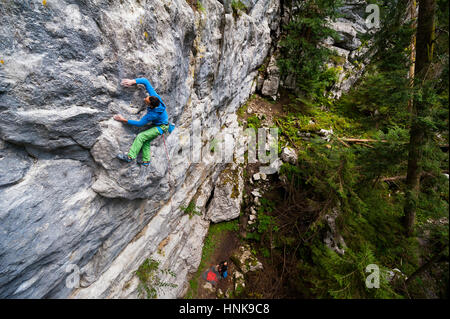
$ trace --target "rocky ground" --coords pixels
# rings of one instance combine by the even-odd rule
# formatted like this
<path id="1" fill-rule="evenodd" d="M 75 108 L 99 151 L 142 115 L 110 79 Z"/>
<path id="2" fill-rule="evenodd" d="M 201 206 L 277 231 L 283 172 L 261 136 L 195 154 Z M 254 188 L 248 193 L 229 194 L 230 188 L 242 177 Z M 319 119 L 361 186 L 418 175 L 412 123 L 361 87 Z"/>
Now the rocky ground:
<path id="1" fill-rule="evenodd" d="M 223 261 L 227 261 L 229 265 L 228 268 L 228 276 L 219 280 L 218 284 L 213 284 L 207 281 L 201 276 L 198 277 L 197 282 L 198 287 L 191 297 L 199 299 L 234 298 L 239 298 L 248 296 L 247 286 L 250 284 L 250 276 L 263 277 L 264 266 L 258 259 L 255 254 L 250 245 L 239 239 L 237 232 L 227 232 L 221 239 L 221 241 L 211 257 L 205 262 L 208 266 L 201 269 L 202 273 L 206 271 L 212 266 L 217 265 Z"/>

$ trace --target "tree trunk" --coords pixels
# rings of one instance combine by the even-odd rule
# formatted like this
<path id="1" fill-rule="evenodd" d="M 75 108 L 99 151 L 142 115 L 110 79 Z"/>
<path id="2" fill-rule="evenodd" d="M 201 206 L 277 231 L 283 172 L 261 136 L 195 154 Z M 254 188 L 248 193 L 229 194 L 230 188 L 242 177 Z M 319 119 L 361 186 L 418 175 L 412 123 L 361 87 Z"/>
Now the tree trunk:
<path id="1" fill-rule="evenodd" d="M 410 133 L 410 138 L 407 175 L 406 188 L 406 201 L 404 209 L 404 224 L 407 235 L 410 236 L 414 233 L 414 229 L 416 210 L 420 186 L 420 182 L 421 168 L 420 163 L 422 158 L 423 148 L 425 141 L 425 133 L 423 128 L 420 124 L 420 119 L 427 107 L 426 103 L 415 99 L 412 106 L 412 117 Z M 435 20 L 435 0 L 419 0 L 419 10 L 418 23 L 416 35 L 416 45 L 415 82 L 418 86 L 422 85 L 429 75 L 428 71 L 430 67 L 433 55 Z"/>
<path id="2" fill-rule="evenodd" d="M 415 33 L 412 37 L 410 48 L 411 51 L 410 60 L 411 61 L 410 68 L 408 76 L 410 80 L 410 86 L 413 87 L 414 85 L 415 64 L 416 54 L 416 36 Z M 410 14 L 410 18 L 412 22 L 411 28 L 415 28 L 417 27 L 416 16 L 416 12 L 417 8 L 415 0 L 414 0 L 409 3 Z M 408 111 L 412 113 L 413 100 L 411 99 L 408 103 Z"/>

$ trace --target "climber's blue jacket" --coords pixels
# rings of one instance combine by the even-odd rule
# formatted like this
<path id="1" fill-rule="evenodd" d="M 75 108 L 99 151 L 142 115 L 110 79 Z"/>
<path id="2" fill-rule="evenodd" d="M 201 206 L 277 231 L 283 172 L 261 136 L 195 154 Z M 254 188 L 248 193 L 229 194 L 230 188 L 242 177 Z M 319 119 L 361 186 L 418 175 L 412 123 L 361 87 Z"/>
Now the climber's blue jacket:
<path id="1" fill-rule="evenodd" d="M 149 123 L 156 125 L 160 133 L 163 134 L 163 132 L 159 125 L 168 125 L 168 115 L 166 111 L 166 107 L 160 96 L 159 96 L 146 78 L 136 78 L 136 84 L 143 84 L 146 88 L 150 96 L 156 96 L 160 101 L 160 105 L 153 109 L 147 106 L 147 114 L 138 121 L 132 120 L 127 121 L 128 124 L 136 126 L 141 127 Z"/>

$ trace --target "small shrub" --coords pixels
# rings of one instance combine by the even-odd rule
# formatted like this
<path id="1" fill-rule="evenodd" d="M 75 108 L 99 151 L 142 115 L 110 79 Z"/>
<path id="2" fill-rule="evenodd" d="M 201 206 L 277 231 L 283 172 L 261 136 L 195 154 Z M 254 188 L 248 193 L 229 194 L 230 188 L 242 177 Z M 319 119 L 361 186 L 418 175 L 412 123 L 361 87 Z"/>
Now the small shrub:
<path id="1" fill-rule="evenodd" d="M 247 119 L 247 126 L 251 128 L 258 129 L 260 126 L 261 128 L 261 120 L 256 116 L 252 116 Z"/>
<path id="2" fill-rule="evenodd" d="M 240 16 L 244 10 L 246 13 L 247 9 L 246 5 L 239 0 L 233 0 L 231 4 L 231 6 L 233 10 L 233 13 L 236 17 L 236 15 Z"/>
<path id="3" fill-rule="evenodd" d="M 210 143 L 210 152 L 213 153 L 215 152 L 216 148 L 219 144 L 220 141 L 218 139 L 214 138 L 213 139 Z"/>
<path id="4" fill-rule="evenodd" d="M 158 292 L 161 288 L 166 287 L 175 288 L 178 286 L 175 284 L 169 283 L 161 281 L 159 277 L 161 275 L 165 275 L 167 274 L 173 277 L 176 277 L 176 274 L 172 271 L 168 269 L 164 270 L 159 269 L 160 262 L 156 260 L 151 258 L 147 258 L 139 267 L 135 274 L 138 278 L 140 282 L 138 288 L 139 294 L 146 297 L 148 299 L 153 299 L 157 298 Z"/>
<path id="5" fill-rule="evenodd" d="M 196 209 L 196 205 L 194 200 L 192 201 L 191 201 L 187 207 L 185 206 L 180 206 L 180 209 L 186 214 L 188 214 L 190 219 L 195 215 L 201 215 L 201 212 L 198 212 Z"/>
<path id="6" fill-rule="evenodd" d="M 257 232 L 260 234 L 264 234 L 264 233 L 273 231 L 274 232 L 278 232 L 279 228 L 276 222 L 276 218 L 267 214 L 268 213 L 272 213 L 275 207 L 275 203 L 267 199 L 263 198 L 261 198 L 261 205 L 258 209 L 257 214 L 258 212 L 258 221 Z"/>
<path id="7" fill-rule="evenodd" d="M 202 4 L 199 0 L 197 0 L 197 6 L 196 6 L 198 10 L 204 13 L 206 12 L 206 10 Z"/>

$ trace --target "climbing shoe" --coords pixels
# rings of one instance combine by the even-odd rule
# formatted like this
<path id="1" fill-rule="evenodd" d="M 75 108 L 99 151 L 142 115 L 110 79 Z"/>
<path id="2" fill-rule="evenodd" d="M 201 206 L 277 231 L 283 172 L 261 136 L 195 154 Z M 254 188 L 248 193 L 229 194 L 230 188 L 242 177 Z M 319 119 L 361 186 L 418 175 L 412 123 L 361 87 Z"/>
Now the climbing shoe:
<path id="1" fill-rule="evenodd" d="M 138 160 L 137 163 L 139 165 L 145 168 L 145 171 L 149 173 L 154 172 L 155 172 L 155 168 L 152 166 L 150 161 L 146 162 L 148 161 L 143 162 L 145 161 Z"/>
<path id="2" fill-rule="evenodd" d="M 142 166 L 147 167 L 149 167 L 151 163 L 150 161 L 138 161 L 137 163 Z"/>
<path id="3" fill-rule="evenodd" d="M 117 157 L 118 159 L 126 162 L 129 163 L 133 160 L 125 154 L 118 154 Z"/>

